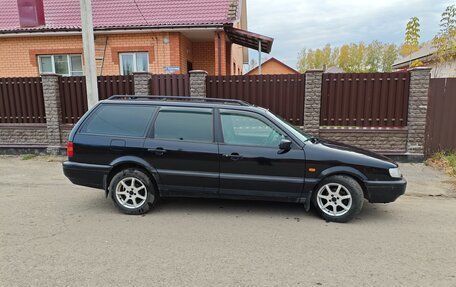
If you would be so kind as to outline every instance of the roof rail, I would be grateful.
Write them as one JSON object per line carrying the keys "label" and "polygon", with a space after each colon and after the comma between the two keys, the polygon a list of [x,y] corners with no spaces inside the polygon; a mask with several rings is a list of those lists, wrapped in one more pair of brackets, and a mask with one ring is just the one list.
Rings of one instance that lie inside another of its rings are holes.
{"label": "roof rail", "polygon": [[214,98],[210,98],[182,96],[162,96],[140,95],[114,95],[110,97],[109,96],[108,100],[116,100],[129,99],[134,100],[139,99],[162,100],[166,101],[167,100],[179,100],[203,102],[211,102],[233,104],[237,104],[243,106],[250,106],[250,103],[240,100],[230,99]]}

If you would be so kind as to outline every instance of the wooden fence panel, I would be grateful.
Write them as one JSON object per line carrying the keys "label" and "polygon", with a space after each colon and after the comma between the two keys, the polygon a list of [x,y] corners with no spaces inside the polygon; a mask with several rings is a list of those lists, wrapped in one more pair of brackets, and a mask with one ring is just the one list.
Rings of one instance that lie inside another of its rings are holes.
{"label": "wooden fence panel", "polygon": [[269,109],[270,111],[279,115],[294,125],[303,125],[305,86],[305,74],[299,74],[297,75],[273,75],[211,76],[207,76],[206,96],[210,98],[221,98],[242,100],[250,103],[259,106]]}
{"label": "wooden fence panel", "polygon": [[43,92],[41,77],[18,77],[16,78],[0,78],[0,123],[46,123],[45,114]]}
{"label": "wooden fence panel", "polygon": [[323,74],[320,122],[321,126],[347,126],[370,127],[403,127],[407,125],[408,102],[410,77],[410,73],[341,73],[339,74]]}
{"label": "wooden fence panel", "polygon": [[429,156],[438,151],[456,151],[456,78],[436,78],[430,80],[428,109],[427,116],[426,135],[425,154]]}
{"label": "wooden fence panel", "polygon": [[150,81],[150,90],[151,88],[150,95],[167,96],[190,96],[189,78],[189,74],[164,74],[162,75],[152,75]]}

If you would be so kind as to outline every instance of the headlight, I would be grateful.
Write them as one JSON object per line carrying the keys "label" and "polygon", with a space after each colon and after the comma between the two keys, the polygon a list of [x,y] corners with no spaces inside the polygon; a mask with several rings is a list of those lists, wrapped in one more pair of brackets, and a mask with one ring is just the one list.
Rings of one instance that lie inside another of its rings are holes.
{"label": "headlight", "polygon": [[402,174],[400,170],[398,169],[400,168],[390,168],[389,171],[390,176],[393,178],[401,178],[402,176]]}

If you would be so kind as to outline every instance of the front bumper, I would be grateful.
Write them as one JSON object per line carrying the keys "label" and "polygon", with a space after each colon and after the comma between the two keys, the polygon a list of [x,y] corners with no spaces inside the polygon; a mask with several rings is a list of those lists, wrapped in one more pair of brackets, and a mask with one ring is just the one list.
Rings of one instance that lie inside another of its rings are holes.
{"label": "front bumper", "polygon": [[393,181],[366,181],[365,184],[369,202],[374,203],[387,203],[395,201],[397,198],[405,193],[407,182],[403,177],[402,179]]}
{"label": "front bumper", "polygon": [[62,164],[64,175],[73,183],[79,185],[96,188],[105,189],[106,179],[112,167],[108,165],[89,164],[67,161]]}

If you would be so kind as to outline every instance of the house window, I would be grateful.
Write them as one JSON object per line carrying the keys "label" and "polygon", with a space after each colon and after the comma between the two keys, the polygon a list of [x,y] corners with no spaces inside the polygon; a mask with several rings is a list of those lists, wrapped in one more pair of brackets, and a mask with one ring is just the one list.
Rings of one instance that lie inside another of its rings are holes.
{"label": "house window", "polygon": [[42,55],[38,56],[39,67],[40,73],[53,73],[65,76],[79,76],[83,75],[82,63],[82,59],[81,55],[77,54],[69,54],[67,55]]}
{"label": "house window", "polygon": [[121,75],[129,75],[133,73],[134,72],[148,72],[149,64],[148,53],[146,52],[137,52],[135,53],[121,53],[119,54],[120,60],[120,71]]}

